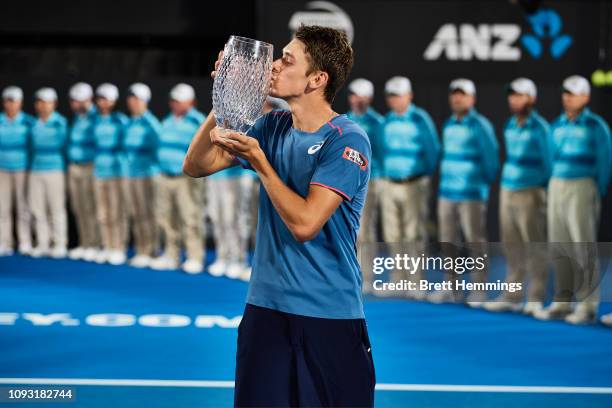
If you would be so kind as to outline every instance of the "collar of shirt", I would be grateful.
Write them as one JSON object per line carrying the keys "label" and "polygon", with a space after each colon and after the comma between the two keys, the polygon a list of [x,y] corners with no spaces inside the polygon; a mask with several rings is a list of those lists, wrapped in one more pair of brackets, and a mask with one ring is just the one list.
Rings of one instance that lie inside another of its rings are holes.
{"label": "collar of shirt", "polygon": [[59,114],[55,111],[51,113],[51,114],[46,121],[43,121],[41,118],[37,117],[37,123],[44,125],[52,125],[56,122],[57,122],[59,118]]}
{"label": "collar of shirt", "polygon": [[19,111],[15,117],[11,119],[10,120],[4,111],[0,116],[0,123],[17,123],[21,122],[24,117],[23,111]]}
{"label": "collar of shirt", "polygon": [[459,120],[456,114],[452,114],[451,118],[451,122],[459,124],[463,124],[472,119],[477,113],[476,108],[472,108],[466,113],[467,114],[460,119]]}
{"label": "collar of shirt", "polygon": [[533,126],[537,113],[534,109],[528,115],[526,119],[521,126],[518,122],[518,117],[517,115],[513,115],[510,121],[510,126],[516,128],[529,128]]}
{"label": "collar of shirt", "polygon": [[589,108],[585,107],[582,111],[576,118],[573,122],[568,117],[566,113],[561,114],[561,123],[564,124],[572,123],[579,124],[583,124],[585,123],[587,118],[589,117],[591,112]]}
{"label": "collar of shirt", "polygon": [[407,109],[404,113],[400,114],[399,114],[392,110],[389,113],[389,118],[392,119],[407,119],[411,118],[415,111],[415,105],[411,102],[409,106]]}

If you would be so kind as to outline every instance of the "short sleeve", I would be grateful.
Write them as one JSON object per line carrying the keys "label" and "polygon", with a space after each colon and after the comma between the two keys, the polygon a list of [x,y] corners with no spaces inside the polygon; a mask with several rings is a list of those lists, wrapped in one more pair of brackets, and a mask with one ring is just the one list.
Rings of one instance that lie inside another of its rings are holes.
{"label": "short sleeve", "polygon": [[371,146],[366,136],[356,131],[352,131],[337,136],[321,149],[319,161],[312,178],[310,184],[325,187],[339,194],[347,200],[351,200],[369,180],[371,167],[370,163],[371,157]]}

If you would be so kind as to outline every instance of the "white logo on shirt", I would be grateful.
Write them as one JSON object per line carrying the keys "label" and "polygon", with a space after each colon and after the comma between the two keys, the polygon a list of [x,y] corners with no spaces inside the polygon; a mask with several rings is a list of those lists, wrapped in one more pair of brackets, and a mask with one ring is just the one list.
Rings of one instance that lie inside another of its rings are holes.
{"label": "white logo on shirt", "polygon": [[325,142],[319,142],[316,144],[311,146],[308,150],[308,154],[312,155],[313,154],[320,150],[324,143]]}

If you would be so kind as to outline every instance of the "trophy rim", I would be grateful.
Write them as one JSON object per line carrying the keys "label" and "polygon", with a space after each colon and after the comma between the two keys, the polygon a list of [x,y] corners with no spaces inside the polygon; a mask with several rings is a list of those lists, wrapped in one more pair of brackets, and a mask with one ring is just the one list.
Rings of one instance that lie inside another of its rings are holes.
{"label": "trophy rim", "polygon": [[251,44],[259,44],[260,46],[267,47],[273,47],[273,45],[269,43],[259,40],[241,36],[235,35],[231,35],[228,41],[228,42],[233,40]]}

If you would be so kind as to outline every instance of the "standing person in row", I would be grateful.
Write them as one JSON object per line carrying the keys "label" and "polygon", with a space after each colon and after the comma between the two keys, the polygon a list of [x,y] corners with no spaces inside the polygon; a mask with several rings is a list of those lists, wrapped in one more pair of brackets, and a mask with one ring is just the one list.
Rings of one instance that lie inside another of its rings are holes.
{"label": "standing person in row", "polygon": [[150,267],[157,270],[170,270],[179,268],[181,241],[186,248],[187,258],[181,268],[188,273],[195,274],[203,272],[204,244],[203,223],[200,215],[202,203],[202,188],[200,180],[193,179],[183,174],[182,168],[184,159],[193,135],[206,117],[195,108],[195,91],[190,85],[179,83],[170,92],[170,113],[162,122],[157,151],[157,157],[160,170],[157,201],[158,211],[157,218],[164,236],[164,247],[163,254],[151,261]]}
{"label": "standing person in row", "polygon": [[95,154],[95,147],[93,135],[93,125],[96,115],[96,110],[93,104],[93,89],[88,83],[80,82],[71,87],[69,92],[70,106],[74,116],[70,129],[68,153],[69,165],[69,190],[70,204],[75,218],[78,236],[78,246],[69,252],[69,257],[74,260],[81,259],[88,261],[94,261],[98,253],[97,249],[100,245],[98,225],[95,215],[96,211],[93,183],[93,162]]}
{"label": "standing person in row", "polygon": [[[474,108],[476,100],[476,88],[472,80],[460,78],[451,82],[449,100],[452,116],[443,124],[443,153],[440,172],[438,211],[439,241],[449,243],[459,243],[462,235],[466,243],[485,243],[487,239],[486,228],[487,208],[490,186],[497,177],[499,166],[499,149],[492,124]],[[486,297],[484,292],[473,291],[466,300],[470,306],[480,306]],[[451,300],[452,293],[445,291],[439,291],[429,296],[433,302]],[[484,274],[473,274],[473,280],[480,282],[485,280]]]}
{"label": "standing person in row", "polygon": [[34,119],[22,111],[23,93],[21,89],[15,86],[9,86],[3,90],[2,95],[4,113],[0,114],[0,257],[14,254],[13,231],[13,203],[16,203],[16,222],[19,253],[26,255],[32,251],[31,236],[30,215],[27,202],[27,175],[29,163],[30,132]]}
{"label": "standing person in row", "polygon": [[548,218],[548,231],[555,273],[555,300],[548,308],[535,313],[535,317],[542,320],[563,319],[572,324],[588,323],[596,319],[599,300],[599,271],[596,248],[597,237],[602,199],[606,193],[610,179],[612,162],[612,144],[610,130],[606,122],[587,107],[590,99],[590,84],[586,78],[575,75],[564,79],[562,97],[563,112],[551,125],[554,145],[552,175],[549,185]]}
{"label": "standing person in row", "polygon": [[[358,124],[367,134],[372,148],[371,175],[366,200],[361,219],[361,226],[358,238],[359,256],[361,254],[365,245],[374,245],[377,241],[378,222],[380,213],[381,195],[382,166],[379,148],[380,142],[380,133],[384,118],[371,106],[374,94],[374,86],[372,82],[363,78],[359,78],[352,81],[348,87],[349,94],[348,99],[350,110],[347,114],[348,118]],[[371,291],[372,274],[364,271],[363,291],[367,293]]]}
{"label": "standing person in row", "polygon": [[507,264],[507,282],[522,283],[528,275],[528,288],[527,303],[523,305],[524,291],[506,292],[495,301],[486,303],[484,308],[490,311],[522,311],[530,315],[541,309],[546,295],[547,264],[546,259],[546,186],[550,177],[552,154],[552,143],[549,125],[535,110],[537,92],[536,85],[528,78],[518,78],[510,83],[508,91],[508,101],[510,110],[513,115],[505,125],[504,136],[507,157],[502,169],[499,212],[501,240],[505,245]]}
{"label": "standing person in row", "polygon": [[[422,109],[413,104],[413,93],[411,81],[405,77],[397,76],[388,80],[385,86],[386,100],[391,111],[386,115],[381,134],[380,145],[384,178],[385,180],[382,204],[384,239],[386,243],[409,243],[413,245],[411,251],[416,257],[421,254],[427,241],[428,202],[430,191],[430,177],[435,171],[439,160],[440,146],[437,131],[430,116]],[[400,277],[397,270],[393,272],[392,280],[397,281],[402,279],[419,280],[423,277],[420,270],[414,274]],[[421,291],[409,294],[421,300],[426,295]]]}
{"label": "standing person in row", "polygon": [[119,91],[115,85],[108,83],[103,83],[96,90],[96,104],[98,112],[93,129],[93,135],[95,144],[94,173],[94,181],[97,216],[102,242],[102,249],[96,258],[96,262],[101,263],[107,262],[113,265],[119,265],[126,262],[126,253],[123,220],[125,209],[122,185],[122,145],[124,137],[124,129],[128,119],[123,113],[114,111],[115,106],[119,96]]}
{"label": "standing person in row", "polygon": [[125,129],[124,149],[127,163],[126,186],[125,190],[128,196],[126,201],[129,205],[129,213],[132,221],[135,255],[130,261],[131,266],[142,268],[148,267],[157,248],[157,235],[156,230],[153,198],[155,194],[153,180],[157,159],[157,144],[161,130],[161,126],[158,120],[148,109],[148,103],[151,98],[151,89],[143,83],[135,83],[128,89],[127,106],[130,117]]}
{"label": "standing person in row", "polygon": [[29,205],[34,218],[37,243],[36,247],[32,250],[32,256],[39,257],[48,255],[54,258],[63,258],[67,256],[67,236],[66,189],[65,182],[66,168],[67,122],[65,118],[55,111],[57,103],[57,92],[52,88],[45,87],[38,90],[35,95],[35,109],[37,117],[31,130],[32,144],[31,172],[29,179]]}

